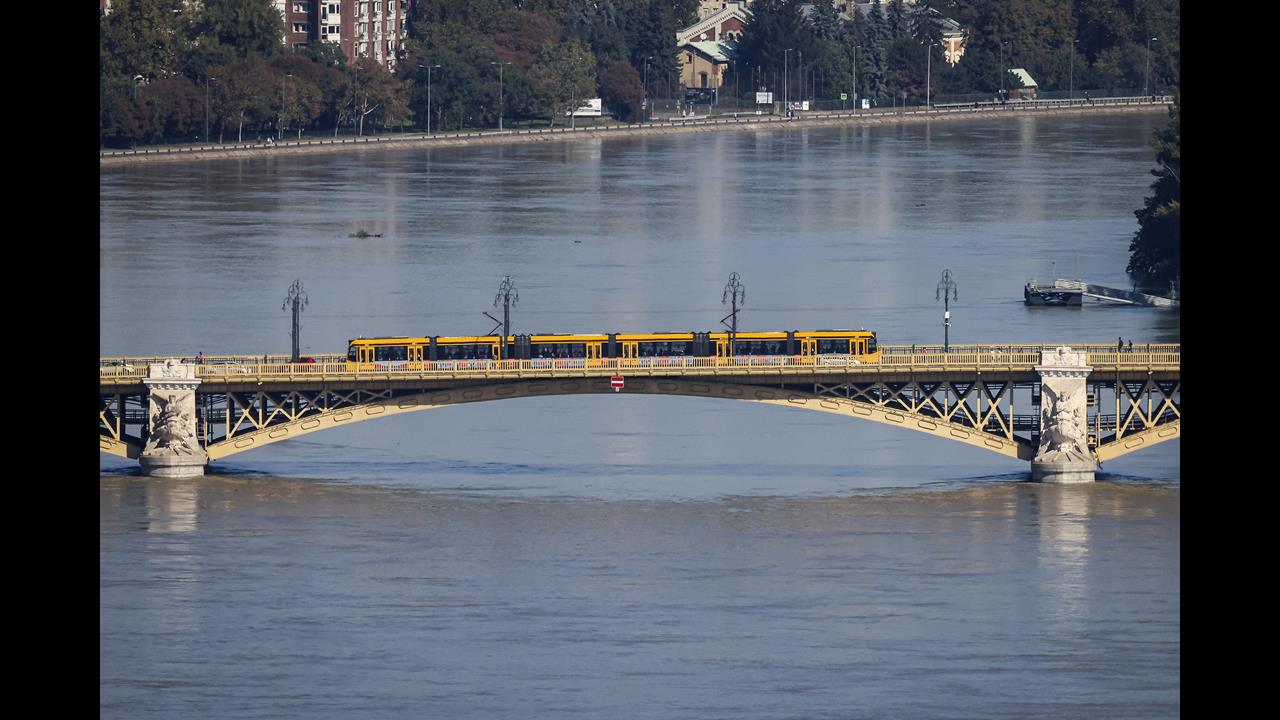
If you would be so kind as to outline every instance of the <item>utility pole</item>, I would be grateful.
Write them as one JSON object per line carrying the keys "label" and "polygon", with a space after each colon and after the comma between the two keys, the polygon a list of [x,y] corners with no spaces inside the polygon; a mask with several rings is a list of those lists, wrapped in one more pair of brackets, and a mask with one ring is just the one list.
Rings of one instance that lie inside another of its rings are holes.
{"label": "utility pole", "polygon": [[949,352],[949,328],[951,323],[950,319],[949,304],[950,299],[958,299],[958,287],[954,281],[950,269],[945,269],[937,286],[936,299],[944,301],[944,352]]}
{"label": "utility pole", "polygon": [[730,328],[730,334],[729,355],[734,355],[736,350],[737,316],[739,304],[745,304],[745,286],[740,281],[740,275],[736,272],[732,272],[724,290],[722,298],[722,304],[731,303],[732,313],[721,320],[722,324],[726,324],[725,320],[732,319],[732,324],[727,324]]}
{"label": "utility pole", "polygon": [[503,341],[499,346],[505,346],[507,339],[511,335],[510,316],[510,307],[518,302],[518,291],[513,284],[510,276],[505,276],[499,287],[494,303],[495,309],[501,301],[504,310],[503,327],[504,336]]}
{"label": "utility pole", "polygon": [[291,362],[299,363],[300,351],[300,314],[310,301],[299,278],[294,280],[282,305],[282,311],[292,310],[292,326],[291,335],[292,345]]}

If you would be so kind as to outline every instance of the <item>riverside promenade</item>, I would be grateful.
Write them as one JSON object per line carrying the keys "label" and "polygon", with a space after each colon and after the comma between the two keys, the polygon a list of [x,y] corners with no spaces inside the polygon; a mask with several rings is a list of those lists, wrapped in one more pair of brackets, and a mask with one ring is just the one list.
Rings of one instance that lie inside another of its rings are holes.
{"label": "riverside promenade", "polygon": [[239,158],[258,158],[288,154],[468,146],[658,135],[695,132],[752,131],[846,125],[884,125],[902,123],[957,121],[1033,115],[1076,116],[1086,115],[1162,111],[1172,105],[1172,96],[1156,96],[1076,100],[1013,101],[1006,103],[981,103],[860,111],[798,113],[793,119],[774,115],[739,114],[696,119],[677,119],[631,124],[613,124],[579,128],[560,127],[531,129],[458,131],[427,134],[409,133],[375,136],[296,140],[284,140],[270,145],[254,142],[242,143],[159,146],[137,149],[100,151],[100,165],[163,162],[184,162]]}

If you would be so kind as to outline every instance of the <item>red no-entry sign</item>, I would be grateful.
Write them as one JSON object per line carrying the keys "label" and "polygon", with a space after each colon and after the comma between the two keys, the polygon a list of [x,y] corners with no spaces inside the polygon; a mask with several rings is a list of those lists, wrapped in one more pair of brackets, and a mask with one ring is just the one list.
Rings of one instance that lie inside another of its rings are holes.
{"label": "red no-entry sign", "polygon": [[619,392],[624,387],[625,383],[624,377],[619,376],[612,376],[610,382],[611,386],[615,392]]}

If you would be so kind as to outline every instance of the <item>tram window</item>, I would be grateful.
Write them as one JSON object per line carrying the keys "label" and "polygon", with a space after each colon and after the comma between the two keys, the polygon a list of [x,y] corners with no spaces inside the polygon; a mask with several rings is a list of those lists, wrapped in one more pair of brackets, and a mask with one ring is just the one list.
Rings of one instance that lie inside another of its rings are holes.
{"label": "tram window", "polygon": [[847,354],[849,351],[849,341],[846,339],[822,339],[818,341],[818,354]]}
{"label": "tram window", "polygon": [[753,341],[738,341],[736,345],[735,354],[740,355],[753,355],[757,356],[776,355],[783,354],[783,344],[777,341],[766,341],[757,340]]}
{"label": "tram window", "polygon": [[402,361],[406,360],[407,355],[405,346],[380,346],[375,349],[375,361]]}
{"label": "tram window", "polygon": [[348,353],[347,357],[348,361],[355,362],[357,359],[357,349],[354,345],[349,347]]}
{"label": "tram window", "polygon": [[873,334],[867,341],[867,352],[872,353],[876,352],[877,344],[876,338]]}

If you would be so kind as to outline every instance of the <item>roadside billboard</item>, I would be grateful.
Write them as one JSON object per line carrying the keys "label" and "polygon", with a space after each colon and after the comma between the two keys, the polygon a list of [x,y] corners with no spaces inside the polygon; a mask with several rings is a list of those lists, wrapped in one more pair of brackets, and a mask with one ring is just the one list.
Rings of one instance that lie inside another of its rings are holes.
{"label": "roadside billboard", "polygon": [[566,117],[571,114],[575,117],[602,117],[602,98],[593,98],[586,100],[584,104],[576,110],[571,113],[566,112]]}

